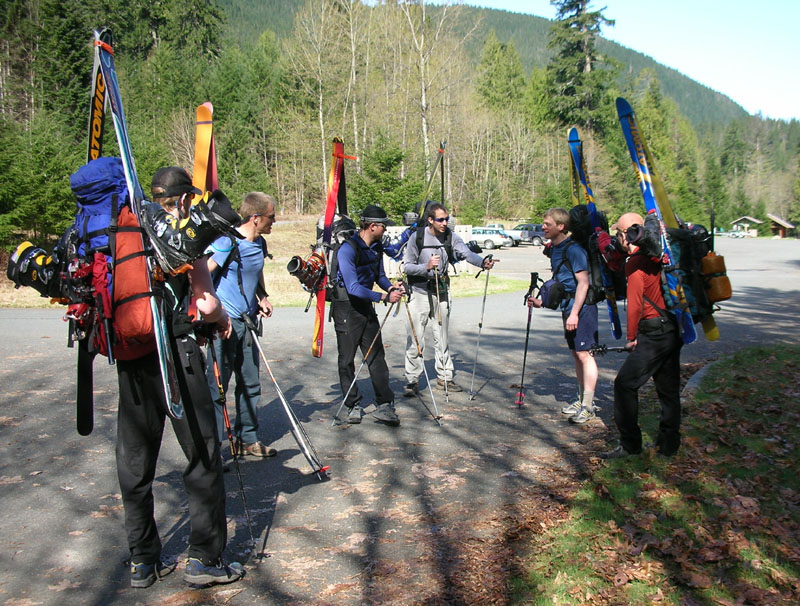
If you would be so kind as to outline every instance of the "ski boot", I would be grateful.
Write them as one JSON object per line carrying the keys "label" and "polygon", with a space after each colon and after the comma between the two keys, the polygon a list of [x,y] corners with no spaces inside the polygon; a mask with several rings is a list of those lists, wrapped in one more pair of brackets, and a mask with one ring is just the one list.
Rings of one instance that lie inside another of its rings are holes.
{"label": "ski boot", "polygon": [[203,255],[210,244],[222,235],[229,235],[236,238],[243,238],[234,228],[243,221],[222,191],[216,190],[212,193],[206,193],[200,201],[190,207],[188,217],[179,220],[156,203],[145,203],[143,226],[151,241],[158,261],[163,270],[175,275],[182,273],[190,268],[192,263]]}

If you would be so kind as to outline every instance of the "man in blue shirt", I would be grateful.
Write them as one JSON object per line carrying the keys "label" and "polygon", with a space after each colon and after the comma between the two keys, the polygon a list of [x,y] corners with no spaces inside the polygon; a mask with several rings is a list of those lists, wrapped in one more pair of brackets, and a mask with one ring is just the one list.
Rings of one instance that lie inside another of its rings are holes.
{"label": "man in blue shirt", "polygon": [[[338,275],[330,277],[334,281],[331,308],[337,339],[339,380],[344,395],[355,378],[355,356],[358,348],[364,356],[377,336],[376,341],[367,363],[376,398],[376,410],[372,413],[376,421],[394,426],[399,425],[399,419],[395,410],[394,395],[389,386],[389,374],[382,340],[379,334],[380,324],[373,303],[382,302],[397,303],[405,292],[400,281],[393,286],[384,273],[382,239],[389,221],[386,212],[377,205],[368,205],[362,212],[358,232],[340,246],[337,252]],[[360,423],[362,415],[361,401],[363,397],[355,385],[344,404],[348,409],[347,422],[353,424]],[[372,290],[374,283],[387,292],[383,293]]]}
{"label": "man in blue shirt", "polygon": [[[589,286],[587,251],[568,237],[569,214],[564,208],[551,208],[545,213],[542,228],[550,242],[546,250],[550,256],[553,277],[564,286],[567,296],[560,306],[565,330],[565,338],[574,359],[578,386],[578,399],[562,408],[562,413],[568,415],[571,422],[581,424],[595,417],[594,396],[598,375],[596,361],[590,353],[590,348],[598,342],[598,318],[596,305],[584,305]],[[531,297],[528,304],[538,308],[542,307],[542,299]]]}
{"label": "man in blue shirt", "polygon": [[[261,443],[257,435],[258,424],[257,409],[261,393],[259,370],[259,354],[242,319],[245,314],[254,320],[258,317],[269,318],[273,313],[264,284],[263,268],[267,250],[266,243],[262,236],[271,232],[275,217],[275,200],[270,196],[260,192],[251,192],[245,196],[239,212],[245,220],[237,230],[245,237],[233,243],[229,237],[218,238],[211,246],[208,267],[214,277],[217,293],[230,317],[233,330],[229,339],[213,341],[209,346],[215,346],[223,387],[226,391],[231,375],[236,375],[235,402],[236,413],[233,431],[236,442],[234,456],[270,457],[276,455],[276,450]],[[209,388],[216,405],[218,435],[220,439],[225,435],[222,407],[225,403],[219,401],[219,393],[213,369],[213,362],[209,354],[206,371]]]}

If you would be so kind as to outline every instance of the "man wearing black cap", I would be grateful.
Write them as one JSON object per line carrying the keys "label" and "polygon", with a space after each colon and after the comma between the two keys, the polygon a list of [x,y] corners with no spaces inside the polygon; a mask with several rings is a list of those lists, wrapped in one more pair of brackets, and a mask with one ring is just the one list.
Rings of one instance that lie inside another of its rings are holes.
{"label": "man wearing black cap", "polygon": [[[183,473],[188,502],[190,525],[188,556],[184,577],[187,582],[201,585],[234,582],[242,576],[240,564],[224,565],[221,558],[227,539],[224,483],[216,429],[214,406],[205,381],[205,367],[201,350],[196,342],[189,311],[189,301],[193,300],[202,319],[219,333],[230,334],[230,321],[215,292],[205,259],[200,257],[186,273],[167,277],[163,289],[171,349],[184,410],[182,419],[170,418],[173,430],[188,461]],[[147,587],[174,570],[175,564],[161,560],[161,543],[155,521],[152,488],[166,415],[161,374],[157,351],[138,359],[117,362],[120,394],[116,453],[117,467],[125,515],[125,524],[131,556],[131,585],[138,588]],[[152,181],[152,197],[176,219],[187,217],[193,194],[201,193],[192,184],[188,173],[178,166],[158,170]]]}
{"label": "man wearing black cap", "polygon": [[[401,282],[392,285],[384,273],[382,240],[386,227],[390,222],[385,211],[377,205],[368,205],[362,212],[358,233],[341,245],[337,252],[338,272],[330,279],[335,280],[334,299],[331,305],[338,345],[338,371],[343,394],[347,392],[355,376],[355,355],[358,348],[365,355],[377,334],[377,339],[367,362],[376,398],[376,409],[372,416],[379,422],[394,426],[399,425],[399,419],[395,410],[393,393],[389,386],[389,374],[381,338],[379,334],[380,324],[373,306],[377,302],[397,303],[404,292]],[[344,404],[348,409],[347,422],[354,424],[361,422],[362,410],[360,404],[362,397],[355,385]],[[375,283],[387,293],[382,293],[372,290]]]}
{"label": "man wearing black cap", "polygon": [[411,290],[411,295],[408,305],[412,320],[408,336],[408,345],[405,358],[405,377],[407,382],[404,392],[405,397],[412,397],[418,393],[418,379],[423,370],[424,359],[417,348],[413,332],[419,341],[420,348],[424,350],[424,332],[430,318],[435,318],[432,324],[435,355],[435,368],[438,376],[436,388],[459,392],[464,389],[453,381],[454,367],[449,351],[448,332],[450,308],[448,265],[464,259],[472,265],[489,270],[497,262],[489,257],[483,258],[469,249],[460,236],[452,232],[448,226],[450,215],[442,203],[430,203],[427,208],[425,218],[417,232],[417,236],[409,239],[404,256],[404,268]]}

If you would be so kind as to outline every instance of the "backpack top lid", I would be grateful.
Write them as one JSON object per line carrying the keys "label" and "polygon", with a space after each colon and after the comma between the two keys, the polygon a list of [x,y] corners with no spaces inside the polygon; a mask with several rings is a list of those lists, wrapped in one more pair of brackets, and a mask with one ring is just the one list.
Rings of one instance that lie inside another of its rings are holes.
{"label": "backpack top lid", "polygon": [[91,248],[103,247],[108,241],[107,231],[112,215],[112,201],[115,200],[117,206],[115,214],[128,203],[129,194],[122,162],[119,157],[99,157],[82,166],[70,176],[70,186],[75,196],[77,210],[74,225],[78,233],[80,242],[78,253],[85,254],[87,245]]}

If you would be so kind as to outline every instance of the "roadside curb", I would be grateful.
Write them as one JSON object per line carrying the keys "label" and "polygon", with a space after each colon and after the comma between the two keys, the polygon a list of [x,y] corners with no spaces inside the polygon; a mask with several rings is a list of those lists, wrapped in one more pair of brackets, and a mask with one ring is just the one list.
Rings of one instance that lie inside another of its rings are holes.
{"label": "roadside curb", "polygon": [[703,367],[690,377],[681,393],[681,397],[682,399],[695,396],[703,379],[710,369],[720,362],[721,360],[718,359],[711,362]]}

